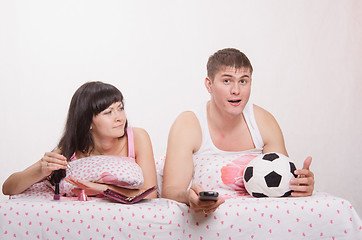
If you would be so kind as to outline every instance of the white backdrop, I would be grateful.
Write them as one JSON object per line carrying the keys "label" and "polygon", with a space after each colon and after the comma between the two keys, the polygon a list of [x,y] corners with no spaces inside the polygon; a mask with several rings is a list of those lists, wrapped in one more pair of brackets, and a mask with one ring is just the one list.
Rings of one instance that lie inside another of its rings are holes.
{"label": "white backdrop", "polygon": [[0,180],[1,184],[12,172],[21,170],[38,160],[44,153],[54,148],[62,132],[70,99],[76,89],[86,81],[99,80],[113,84],[124,93],[126,100],[126,111],[131,125],[146,128],[153,142],[155,157],[159,158],[165,153],[168,131],[176,116],[186,107],[209,99],[203,85],[207,58],[216,50],[227,47],[236,47],[248,55],[254,67],[252,100],[274,114],[283,130],[289,154],[300,168],[307,154],[313,156],[312,168],[316,176],[316,189],[347,198],[362,216],[361,161],[362,125],[362,14],[362,2],[358,0],[330,1],[271,1],[267,0],[251,1],[146,1],[18,1],[6,0],[0,2],[0,154]]}

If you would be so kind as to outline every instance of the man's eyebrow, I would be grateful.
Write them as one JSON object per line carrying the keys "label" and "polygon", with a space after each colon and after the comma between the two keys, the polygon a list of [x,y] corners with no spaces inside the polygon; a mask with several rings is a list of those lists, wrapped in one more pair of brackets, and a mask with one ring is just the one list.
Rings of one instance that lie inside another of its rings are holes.
{"label": "man's eyebrow", "polygon": [[[221,75],[221,77],[235,77],[232,75],[228,74],[225,74]],[[239,78],[249,78],[251,77],[247,74],[243,75]]]}
{"label": "man's eyebrow", "polygon": [[234,77],[232,75],[228,74],[222,74],[221,77]]}

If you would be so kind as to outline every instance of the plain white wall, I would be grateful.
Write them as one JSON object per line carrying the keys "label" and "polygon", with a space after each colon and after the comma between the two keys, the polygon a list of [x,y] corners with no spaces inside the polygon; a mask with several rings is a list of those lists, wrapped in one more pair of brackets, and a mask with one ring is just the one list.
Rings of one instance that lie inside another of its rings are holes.
{"label": "plain white wall", "polygon": [[169,128],[176,117],[184,108],[208,99],[208,95],[203,85],[207,58],[216,50],[227,47],[236,47],[248,55],[254,67],[252,100],[274,114],[283,130],[289,154],[300,168],[306,156],[313,156],[312,169],[316,176],[316,189],[342,197],[350,201],[362,216],[361,168],[362,118],[361,104],[362,100],[362,2],[357,0],[331,1],[271,1],[267,0],[251,1],[146,1],[8,1],[0,1],[0,155],[0,180],[1,184],[12,172],[21,170],[38,160],[45,152],[54,148],[62,132],[70,99],[76,89],[86,81],[99,80],[114,84],[125,94],[126,110],[131,125],[145,128],[151,136],[156,159],[165,153]]}

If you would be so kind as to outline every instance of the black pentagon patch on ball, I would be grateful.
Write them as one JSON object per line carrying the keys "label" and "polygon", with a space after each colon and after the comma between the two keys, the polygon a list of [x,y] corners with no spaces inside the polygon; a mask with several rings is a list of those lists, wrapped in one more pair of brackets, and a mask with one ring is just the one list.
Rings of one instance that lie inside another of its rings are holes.
{"label": "black pentagon patch on ball", "polygon": [[270,154],[265,154],[262,159],[265,160],[272,161],[279,158],[279,156],[275,153],[268,153]]}
{"label": "black pentagon patch on ball", "polygon": [[293,172],[296,170],[295,164],[293,162],[289,162],[290,166],[290,170],[291,172],[294,176],[296,179],[297,175]]}
{"label": "black pentagon patch on ball", "polygon": [[268,174],[264,177],[266,183],[268,187],[278,187],[280,184],[282,177],[282,176],[277,173],[274,171]]}
{"label": "black pentagon patch on ball", "polygon": [[257,198],[268,197],[267,195],[266,197],[266,195],[262,193],[258,193],[252,192],[252,196]]}
{"label": "black pentagon patch on ball", "polygon": [[282,196],[280,197],[289,197],[293,191],[294,190],[291,190],[287,192]]}
{"label": "black pentagon patch on ball", "polygon": [[253,167],[247,167],[244,173],[244,179],[247,183],[253,175]]}

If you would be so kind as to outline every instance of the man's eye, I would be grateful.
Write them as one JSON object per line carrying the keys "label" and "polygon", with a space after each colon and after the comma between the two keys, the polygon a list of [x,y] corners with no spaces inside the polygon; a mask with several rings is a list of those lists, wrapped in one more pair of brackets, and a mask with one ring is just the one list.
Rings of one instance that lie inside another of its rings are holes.
{"label": "man's eye", "polygon": [[229,83],[231,81],[229,79],[225,79],[224,82],[225,83]]}

